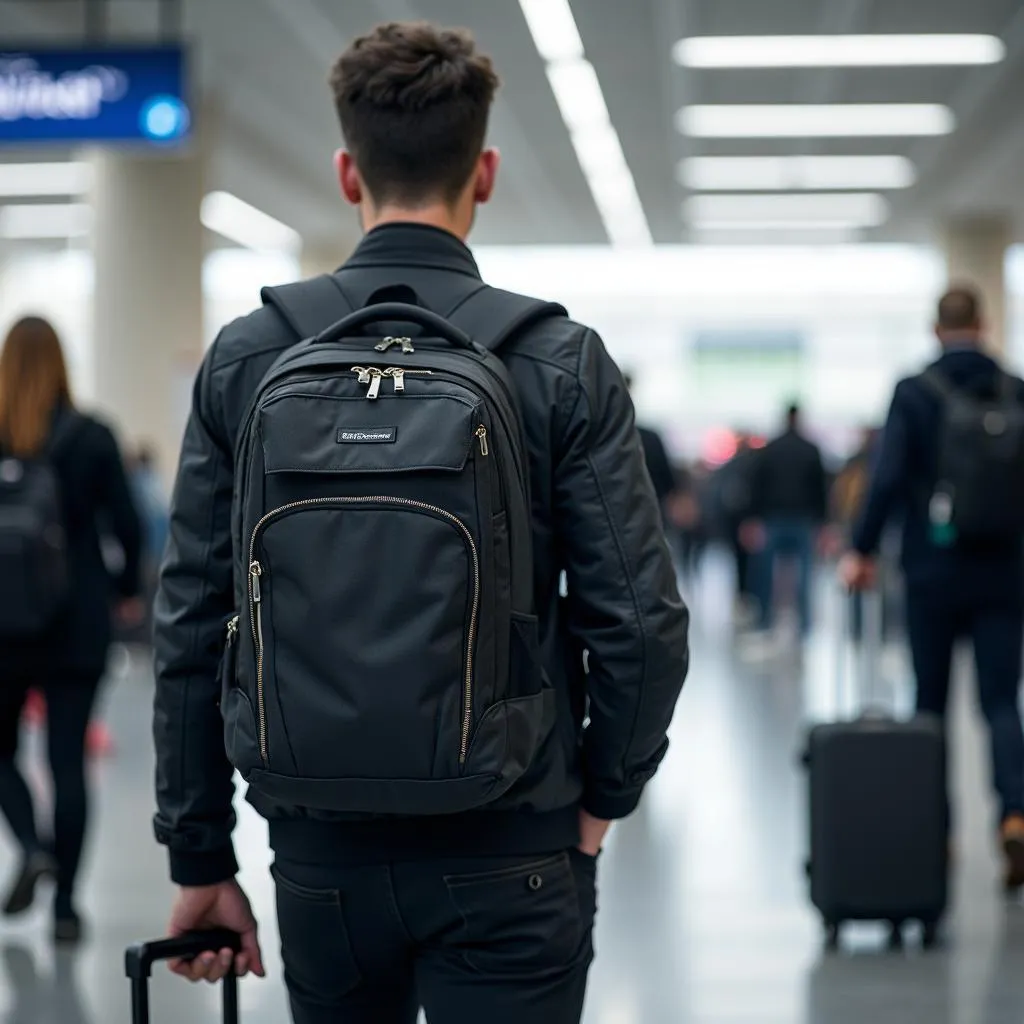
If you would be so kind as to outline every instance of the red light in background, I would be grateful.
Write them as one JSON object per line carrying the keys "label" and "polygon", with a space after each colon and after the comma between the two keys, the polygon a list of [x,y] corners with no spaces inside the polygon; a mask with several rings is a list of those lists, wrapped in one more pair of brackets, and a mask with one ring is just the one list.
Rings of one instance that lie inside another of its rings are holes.
{"label": "red light in background", "polygon": [[705,461],[713,466],[720,466],[727,462],[735,456],[738,448],[737,436],[733,431],[726,428],[714,428],[705,435],[703,447]]}

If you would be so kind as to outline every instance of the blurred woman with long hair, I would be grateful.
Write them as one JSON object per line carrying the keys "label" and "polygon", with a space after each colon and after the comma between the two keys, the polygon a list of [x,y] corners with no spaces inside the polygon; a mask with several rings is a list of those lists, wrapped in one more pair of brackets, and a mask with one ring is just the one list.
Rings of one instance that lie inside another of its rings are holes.
{"label": "blurred woman with long hair", "polygon": [[[75,886],[86,827],[87,805],[84,765],[86,731],[111,642],[111,606],[119,597],[126,612],[137,613],[140,529],[116,440],[108,427],[74,408],[63,353],[55,329],[41,317],[24,317],[11,328],[0,353],[0,576],[9,578],[6,601],[0,601],[0,808],[22,851],[21,864],[0,908],[9,917],[30,909],[40,879],[55,878],[54,936],[57,941],[78,942],[83,925],[75,907]],[[54,792],[52,843],[38,834],[32,796],[16,764],[21,713],[30,687],[42,690],[47,704],[48,753]],[[100,525],[112,532],[123,552],[122,568],[112,579],[101,552]]]}

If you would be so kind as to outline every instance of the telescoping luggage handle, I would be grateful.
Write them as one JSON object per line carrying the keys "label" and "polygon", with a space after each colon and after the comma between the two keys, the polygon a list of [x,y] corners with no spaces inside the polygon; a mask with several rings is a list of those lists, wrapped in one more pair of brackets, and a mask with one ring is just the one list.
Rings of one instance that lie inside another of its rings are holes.
{"label": "telescoping luggage handle", "polygon": [[[840,708],[850,707],[855,715],[866,718],[888,717],[889,710],[881,705],[878,695],[884,634],[884,607],[882,593],[883,584],[880,578],[872,588],[857,592],[843,586],[839,588],[841,599],[841,624],[836,645],[837,667],[836,678]],[[862,616],[861,643],[857,642],[854,625],[856,599],[861,600]],[[854,667],[859,667],[859,672],[851,671],[847,648],[852,648]]]}
{"label": "telescoping luggage handle", "polygon": [[[228,947],[236,953],[241,951],[241,937],[235,932],[220,929],[187,933],[180,937],[142,943],[129,947],[125,955],[125,972],[131,982],[132,1000],[132,1024],[150,1024],[149,1007],[149,980],[153,963],[176,958],[193,958],[208,952],[217,952]],[[239,1024],[237,976],[231,970],[222,981],[224,1024]]]}
{"label": "telescoping luggage handle", "polygon": [[384,302],[365,307],[350,314],[323,331],[313,340],[313,344],[327,344],[355,334],[368,324],[383,321],[407,322],[417,325],[457,347],[476,351],[476,347],[468,335],[460,329],[429,309],[399,302]]}

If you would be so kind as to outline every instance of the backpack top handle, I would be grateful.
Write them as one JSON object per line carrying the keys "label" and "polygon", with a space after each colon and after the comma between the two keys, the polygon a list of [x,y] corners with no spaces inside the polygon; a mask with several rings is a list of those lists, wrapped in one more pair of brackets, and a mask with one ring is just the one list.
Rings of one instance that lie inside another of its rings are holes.
{"label": "backpack top handle", "polygon": [[385,302],[367,306],[352,313],[323,331],[313,340],[313,344],[327,344],[358,333],[368,324],[378,322],[398,322],[415,324],[457,347],[474,351],[479,349],[466,333],[432,311],[425,308],[397,302]]}

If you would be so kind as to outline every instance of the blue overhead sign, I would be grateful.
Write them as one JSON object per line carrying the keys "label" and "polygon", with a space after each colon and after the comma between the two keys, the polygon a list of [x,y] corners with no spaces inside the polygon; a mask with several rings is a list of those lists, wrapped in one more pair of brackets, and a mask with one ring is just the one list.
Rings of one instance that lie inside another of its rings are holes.
{"label": "blue overhead sign", "polygon": [[189,134],[191,115],[187,101],[185,55],[182,47],[84,50],[4,50],[0,42],[0,143],[91,142],[138,142],[169,145],[182,142]]}

